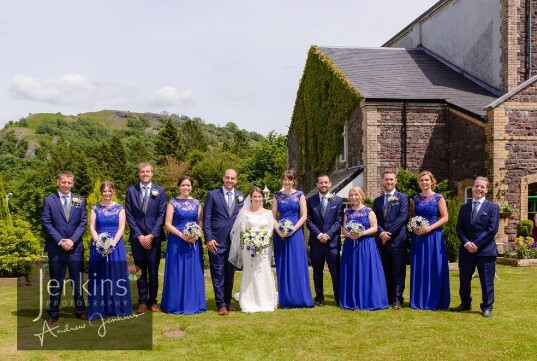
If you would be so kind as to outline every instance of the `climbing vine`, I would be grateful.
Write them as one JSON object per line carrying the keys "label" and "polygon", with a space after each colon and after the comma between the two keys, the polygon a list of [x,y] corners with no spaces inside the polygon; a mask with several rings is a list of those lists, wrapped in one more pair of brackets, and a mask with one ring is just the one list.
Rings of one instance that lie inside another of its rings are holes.
{"label": "climbing vine", "polygon": [[340,152],[343,139],[342,135],[344,126],[361,97],[357,90],[350,84],[341,70],[336,67],[329,57],[322,53],[321,49],[316,46],[312,46],[309,51],[302,78],[300,82],[292,118],[291,127],[295,134],[298,150],[297,155],[298,173],[302,177],[308,172],[313,177],[317,174],[330,172],[334,167],[334,163]]}

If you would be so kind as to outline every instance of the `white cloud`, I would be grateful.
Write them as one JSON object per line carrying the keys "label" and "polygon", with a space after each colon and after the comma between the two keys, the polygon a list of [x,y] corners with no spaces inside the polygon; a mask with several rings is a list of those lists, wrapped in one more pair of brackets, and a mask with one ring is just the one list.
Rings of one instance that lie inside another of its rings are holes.
{"label": "white cloud", "polygon": [[155,92],[152,99],[154,104],[165,106],[184,105],[184,106],[192,104],[194,101],[193,96],[194,94],[192,90],[179,91],[172,87],[163,87]]}

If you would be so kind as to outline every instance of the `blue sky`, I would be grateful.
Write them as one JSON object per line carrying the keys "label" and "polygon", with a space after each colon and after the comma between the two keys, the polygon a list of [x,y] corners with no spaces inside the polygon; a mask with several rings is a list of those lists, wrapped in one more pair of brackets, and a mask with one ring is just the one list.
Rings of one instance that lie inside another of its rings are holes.
{"label": "blue sky", "polygon": [[107,109],[176,114],[202,118],[208,123],[223,125],[233,121],[241,128],[266,134],[272,130],[286,134],[308,50],[311,45],[373,47],[380,46],[438,1],[434,0],[332,0],[289,0],[255,1],[239,0],[203,1],[163,0],[158,1],[124,0],[22,0],[0,2],[0,41],[2,48],[0,59],[0,124],[36,113],[45,112],[71,114]]}

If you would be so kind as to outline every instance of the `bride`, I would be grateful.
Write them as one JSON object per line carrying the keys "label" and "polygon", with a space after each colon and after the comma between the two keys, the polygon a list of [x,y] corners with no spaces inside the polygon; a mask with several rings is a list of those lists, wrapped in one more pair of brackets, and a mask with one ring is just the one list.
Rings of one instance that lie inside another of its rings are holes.
{"label": "bride", "polygon": [[262,207],[263,197],[261,189],[256,187],[251,191],[238,215],[231,232],[231,238],[232,242],[230,252],[229,261],[238,268],[242,268],[242,277],[239,295],[239,304],[242,312],[249,312],[274,311],[277,306],[277,300],[274,277],[271,269],[272,249],[270,242],[275,224],[272,212]]}

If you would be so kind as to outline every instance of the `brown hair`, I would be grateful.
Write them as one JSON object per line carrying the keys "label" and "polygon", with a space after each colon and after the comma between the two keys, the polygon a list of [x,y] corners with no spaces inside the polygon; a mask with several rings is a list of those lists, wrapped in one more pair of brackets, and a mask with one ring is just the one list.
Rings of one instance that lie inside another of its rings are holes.
{"label": "brown hair", "polygon": [[147,162],[143,162],[138,164],[138,173],[142,168],[146,167],[150,167],[151,169],[151,171],[153,171],[153,167],[151,163]]}
{"label": "brown hair", "polygon": [[396,179],[397,179],[397,173],[395,171],[391,170],[387,170],[382,173],[382,177],[383,179],[385,175],[388,174],[394,174]]}
{"label": "brown hair", "polygon": [[115,192],[115,188],[113,184],[109,181],[103,181],[100,186],[100,192],[102,193],[106,188],[107,187],[111,189],[113,193]]}
{"label": "brown hair", "polygon": [[254,192],[256,192],[261,194],[263,198],[263,190],[262,192],[261,188],[257,187],[254,187],[249,194],[251,198]]}
{"label": "brown hair", "polygon": [[184,175],[180,177],[179,178],[177,184],[178,188],[182,184],[184,180],[189,180],[191,184],[192,190],[194,187],[194,183],[192,178],[188,176]]}
{"label": "brown hair", "polygon": [[74,178],[74,174],[71,171],[67,170],[63,170],[59,173],[58,178],[59,179],[62,175],[69,178]]}
{"label": "brown hair", "polygon": [[425,175],[429,176],[429,177],[431,181],[431,188],[433,191],[436,186],[437,182],[435,178],[431,172],[429,171],[423,171],[419,173],[418,177],[418,181]]}
{"label": "brown hair", "polygon": [[296,173],[293,169],[289,169],[283,172],[281,179],[288,179],[294,181],[296,181],[297,175],[296,177]]}

